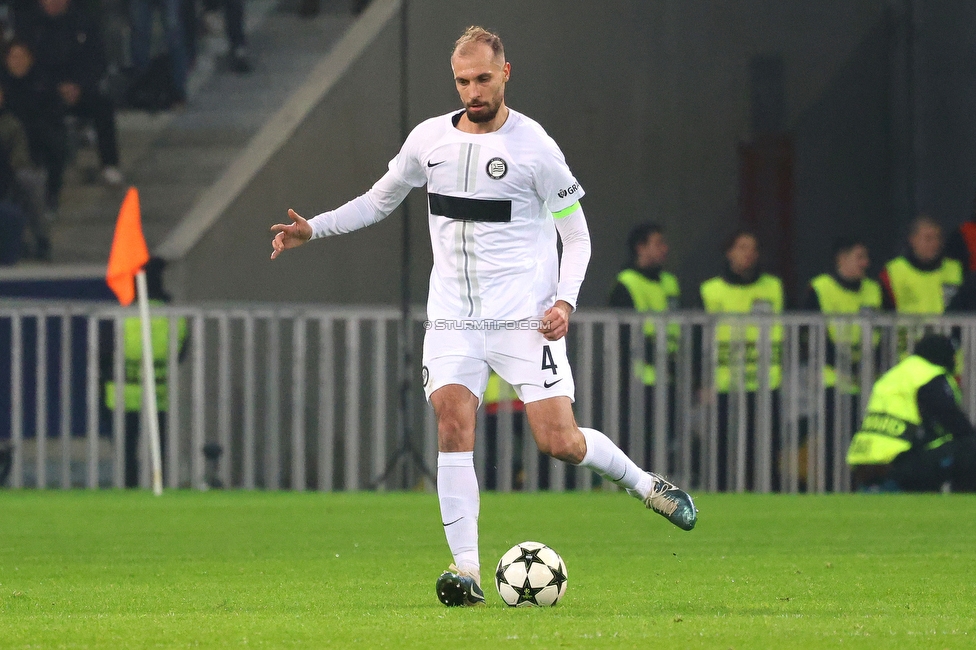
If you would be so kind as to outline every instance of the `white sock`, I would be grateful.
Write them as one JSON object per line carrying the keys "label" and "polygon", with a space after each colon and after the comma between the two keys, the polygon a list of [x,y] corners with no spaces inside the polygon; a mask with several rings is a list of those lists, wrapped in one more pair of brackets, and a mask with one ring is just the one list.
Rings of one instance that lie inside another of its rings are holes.
{"label": "white sock", "polygon": [[586,453],[579,465],[591,469],[612,482],[626,489],[641,498],[645,497],[651,488],[652,480],[650,476],[642,470],[604,434],[594,429],[586,428],[580,428],[586,443]]}
{"label": "white sock", "polygon": [[480,569],[478,550],[478,519],[480,507],[479,488],[473,462],[473,452],[439,452],[437,464],[437,487],[442,521],[449,546],[454,558],[454,563],[458,569],[478,573]]}

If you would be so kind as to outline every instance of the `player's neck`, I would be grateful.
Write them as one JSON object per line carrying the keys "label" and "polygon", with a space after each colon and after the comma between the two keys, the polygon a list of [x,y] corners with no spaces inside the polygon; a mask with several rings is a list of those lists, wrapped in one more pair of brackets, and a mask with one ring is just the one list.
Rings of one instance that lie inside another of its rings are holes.
{"label": "player's neck", "polygon": [[463,132],[474,134],[485,134],[492,133],[499,130],[506,122],[509,116],[509,110],[506,105],[502,103],[493,119],[489,122],[479,123],[473,122],[468,119],[466,113],[461,115],[456,127]]}

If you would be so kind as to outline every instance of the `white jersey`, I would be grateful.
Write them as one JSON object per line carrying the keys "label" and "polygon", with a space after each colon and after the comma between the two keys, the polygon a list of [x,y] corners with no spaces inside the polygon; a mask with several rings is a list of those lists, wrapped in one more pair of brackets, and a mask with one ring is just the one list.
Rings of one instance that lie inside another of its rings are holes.
{"label": "white jersey", "polygon": [[411,132],[397,156],[390,163],[390,172],[401,182],[414,187],[427,186],[430,231],[434,263],[431,274],[427,310],[429,319],[482,319],[521,320],[539,318],[555,301],[559,271],[553,215],[573,206],[585,194],[568,167],[561,151],[538,123],[512,109],[502,128],[489,134],[472,134],[457,130],[455,123],[462,113],[456,112],[424,121]]}

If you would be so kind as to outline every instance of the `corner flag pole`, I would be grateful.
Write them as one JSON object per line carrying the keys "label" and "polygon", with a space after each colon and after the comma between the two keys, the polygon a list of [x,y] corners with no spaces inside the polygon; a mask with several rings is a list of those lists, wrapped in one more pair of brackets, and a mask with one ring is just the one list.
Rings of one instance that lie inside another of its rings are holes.
{"label": "corner flag pole", "polygon": [[142,356],[142,412],[149,429],[153,485],[154,493],[158,496],[162,494],[162,477],[154,360],[152,347],[151,326],[148,304],[148,290],[144,267],[150,258],[142,229],[138,192],[135,187],[131,187],[124,198],[117,221],[106,273],[106,282],[123,307],[130,305],[134,298],[138,298],[141,328]]}
{"label": "corner flag pole", "polygon": [[143,421],[148,423],[153,492],[157,496],[162,495],[162,477],[160,439],[154,358],[154,352],[152,346],[151,325],[148,300],[148,291],[145,270],[141,269],[136,275],[136,282],[142,344],[142,398]]}

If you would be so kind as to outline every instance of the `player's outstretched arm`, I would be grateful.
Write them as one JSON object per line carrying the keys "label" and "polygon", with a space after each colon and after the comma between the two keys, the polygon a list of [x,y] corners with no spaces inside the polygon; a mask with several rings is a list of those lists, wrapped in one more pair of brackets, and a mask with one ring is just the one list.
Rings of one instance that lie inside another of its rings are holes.
{"label": "player's outstretched arm", "polygon": [[272,261],[283,251],[300,246],[308,241],[313,235],[312,229],[307,220],[298,215],[293,209],[288,209],[288,216],[292,220],[292,224],[276,224],[271,227],[271,232],[276,233],[272,241],[273,250],[271,257]]}

